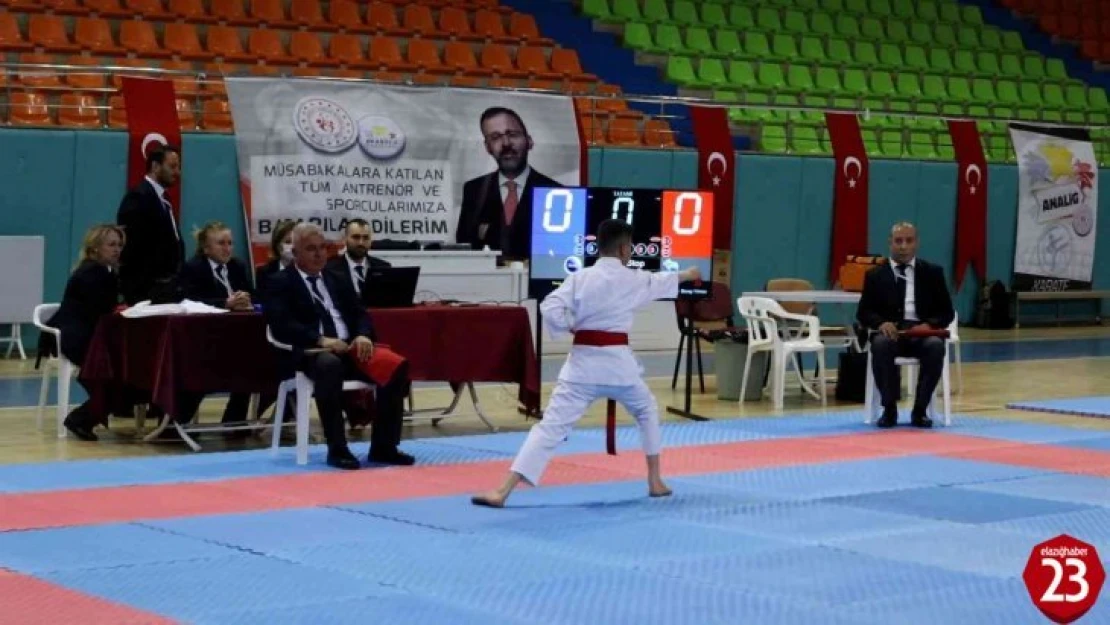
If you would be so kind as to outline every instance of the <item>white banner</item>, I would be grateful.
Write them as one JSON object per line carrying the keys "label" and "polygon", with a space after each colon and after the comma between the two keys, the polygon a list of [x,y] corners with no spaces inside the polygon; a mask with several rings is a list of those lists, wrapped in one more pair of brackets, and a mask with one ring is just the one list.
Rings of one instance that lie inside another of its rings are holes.
{"label": "white banner", "polygon": [[1019,166],[1019,189],[1014,267],[1014,289],[1018,291],[1055,291],[1090,289],[1096,240],[1098,173],[1097,161],[1088,131],[1080,129],[1045,128],[1014,124],[1010,130]]}
{"label": "white banner", "polygon": [[[455,242],[464,200],[464,185],[485,189],[485,181],[498,181],[498,174],[530,167],[528,181],[549,179],[563,185],[579,185],[581,152],[573,99],[564,96],[495,90],[396,86],[362,82],[309,79],[228,78],[226,82],[236,136],[240,179],[253,253],[265,252],[274,226],[281,220],[308,220],[319,224],[332,240],[338,240],[349,219],[360,218],[369,222],[375,239]],[[465,198],[471,212],[491,212],[486,192],[474,198],[472,193]],[[507,109],[483,125],[479,120],[492,106]],[[521,208],[526,208],[523,190],[518,194]],[[486,216],[467,218],[471,222],[490,220]]]}

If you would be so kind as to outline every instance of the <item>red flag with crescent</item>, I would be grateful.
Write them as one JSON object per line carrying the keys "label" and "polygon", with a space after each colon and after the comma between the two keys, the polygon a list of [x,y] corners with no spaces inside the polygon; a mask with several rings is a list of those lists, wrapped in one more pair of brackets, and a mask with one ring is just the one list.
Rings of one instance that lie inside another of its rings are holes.
{"label": "red flag with crescent", "polygon": [[956,210],[955,257],[954,275],[956,289],[960,288],[969,262],[981,281],[986,279],[986,235],[988,168],[976,123],[970,120],[949,120],[948,125],[958,166],[957,206]]}
{"label": "red flag with crescent", "polygon": [[834,188],[832,234],[830,265],[830,280],[835,283],[838,278],[839,269],[849,255],[863,255],[867,253],[868,238],[869,164],[856,114],[827,112],[826,119],[836,164]]}
{"label": "red flag with crescent", "polygon": [[732,232],[735,180],[735,155],[726,107],[689,106],[699,159],[698,182],[699,189],[714,191],[713,249],[732,250]]}
{"label": "red flag with crescent", "polygon": [[[181,150],[181,135],[176,106],[176,99],[172,81],[160,79],[122,77],[122,91],[127,118],[129,138],[127,183],[129,188],[138,184],[146,174],[146,157],[151,149],[170,144]],[[180,224],[180,184],[168,188],[166,195],[174,210],[175,218]]]}

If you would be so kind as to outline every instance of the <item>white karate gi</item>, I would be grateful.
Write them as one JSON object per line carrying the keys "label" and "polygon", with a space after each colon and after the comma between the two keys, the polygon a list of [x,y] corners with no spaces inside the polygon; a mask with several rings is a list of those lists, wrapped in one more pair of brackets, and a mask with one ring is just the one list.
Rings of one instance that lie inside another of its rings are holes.
{"label": "white karate gi", "polygon": [[[572,427],[595,400],[605,398],[617,400],[635,418],[640,428],[642,445],[646,455],[657,455],[661,447],[658,410],[654,396],[642,378],[643,368],[629,345],[619,346],[572,346],[540,423],[534,425],[511,467],[531,485],[537,485],[556,448],[567,436]],[[603,257],[594,265],[571,275],[559,288],[547,296],[540,305],[545,326],[555,338],[579,330],[588,330],[627,333],[631,331],[635,312],[655,300],[678,297],[679,275],[673,272],[654,273],[625,267],[617,258]]]}

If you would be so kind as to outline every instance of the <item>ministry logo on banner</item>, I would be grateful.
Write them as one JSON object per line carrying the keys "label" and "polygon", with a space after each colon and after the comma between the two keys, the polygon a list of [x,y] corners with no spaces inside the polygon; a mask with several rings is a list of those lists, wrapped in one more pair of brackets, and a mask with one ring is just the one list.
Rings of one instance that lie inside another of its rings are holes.
{"label": "ministry logo on banner", "polygon": [[[573,101],[570,97],[547,94],[455,88],[431,88],[308,79],[228,78],[226,82],[236,136],[240,180],[252,252],[265,257],[274,227],[282,220],[310,221],[321,226],[329,238],[337,242],[348,221],[357,217],[369,222],[375,238],[429,242],[463,242],[500,249],[499,242],[509,242],[518,214],[527,228],[530,224],[530,189],[504,184],[512,178],[529,188],[534,183],[574,186],[580,184],[582,152]],[[508,110],[480,125],[483,114],[496,106]]]}
{"label": "ministry logo on banner", "polygon": [[1012,123],[1011,134],[1019,166],[1019,196],[1014,271],[1014,289],[1018,291],[1057,291],[1090,289],[1096,241],[1098,170],[1089,132],[1083,129],[1044,128]]}

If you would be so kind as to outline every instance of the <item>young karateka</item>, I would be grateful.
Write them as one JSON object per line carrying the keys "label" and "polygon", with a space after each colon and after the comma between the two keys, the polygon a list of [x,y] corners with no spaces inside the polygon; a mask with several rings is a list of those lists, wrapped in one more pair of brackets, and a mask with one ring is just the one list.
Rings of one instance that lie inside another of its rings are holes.
{"label": "young karateka", "polygon": [[572,427],[596,399],[612,399],[624,406],[637,421],[647,462],[649,494],[654,497],[670,496],[671,492],[661,478],[659,460],[661,440],[657,402],[642,378],[642,368],[628,344],[628,333],[633,326],[634,312],[655,300],[678,297],[679,282],[701,280],[700,271],[695,267],[679,272],[652,273],[627,267],[632,255],[632,227],[623,220],[606,220],[598,227],[597,240],[600,258],[594,265],[571,275],[540,303],[544,324],[553,336],[574,334],[574,342],[540,422],[533,427],[517,456],[505,481],[499,488],[474,496],[472,504],[500,508],[521,480],[537,485],[557,446],[566,439]]}

